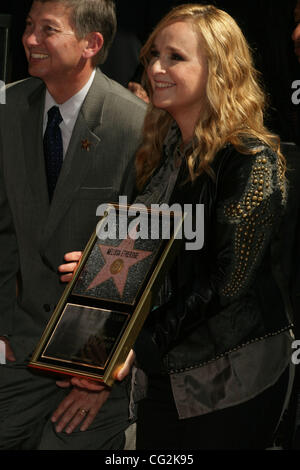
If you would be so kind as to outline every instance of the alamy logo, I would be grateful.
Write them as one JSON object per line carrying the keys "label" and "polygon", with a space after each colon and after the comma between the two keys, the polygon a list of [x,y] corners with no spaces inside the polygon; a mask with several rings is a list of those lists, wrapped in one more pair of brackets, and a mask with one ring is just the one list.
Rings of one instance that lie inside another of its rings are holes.
{"label": "alamy logo", "polygon": [[[167,203],[151,205],[150,222],[148,217],[144,217],[147,212],[147,207],[140,203],[127,206],[127,196],[119,196],[119,206],[128,207],[127,211],[117,212],[112,206],[107,213],[107,204],[102,204],[97,207],[96,216],[106,216],[105,224],[100,221],[96,229],[97,237],[102,240],[109,239],[124,239],[128,238],[148,240],[170,239],[172,231],[172,219],[179,228],[174,235],[176,239],[185,239],[185,250],[200,250],[204,244],[204,204],[198,204],[195,205],[189,204],[182,205],[173,203],[170,207]],[[180,220],[183,222],[177,224]],[[116,228],[116,227],[118,227],[118,234]]]}
{"label": "alamy logo", "polygon": [[292,355],[291,360],[294,365],[298,365],[300,362],[300,340],[294,340],[292,344],[292,348],[295,349],[295,350]]}
{"label": "alamy logo", "polygon": [[292,96],[292,100],[293,104],[298,105],[300,102],[300,80],[295,80],[292,84],[292,89],[293,89],[297,90],[293,92]]}
{"label": "alamy logo", "polygon": [[0,80],[0,104],[6,104],[6,91],[5,82]]}

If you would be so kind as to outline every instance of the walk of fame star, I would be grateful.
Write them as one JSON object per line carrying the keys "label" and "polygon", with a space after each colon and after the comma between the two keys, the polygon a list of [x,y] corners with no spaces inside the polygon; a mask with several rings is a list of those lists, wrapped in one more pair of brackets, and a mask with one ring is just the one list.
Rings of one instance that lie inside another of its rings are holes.
{"label": "walk of fame star", "polygon": [[127,238],[117,247],[113,247],[110,245],[98,245],[106,263],[102,269],[101,269],[87,289],[88,290],[96,287],[109,279],[113,279],[114,282],[121,297],[123,296],[123,293],[127,279],[129,268],[152,254],[152,252],[148,251],[134,249],[135,239]]}

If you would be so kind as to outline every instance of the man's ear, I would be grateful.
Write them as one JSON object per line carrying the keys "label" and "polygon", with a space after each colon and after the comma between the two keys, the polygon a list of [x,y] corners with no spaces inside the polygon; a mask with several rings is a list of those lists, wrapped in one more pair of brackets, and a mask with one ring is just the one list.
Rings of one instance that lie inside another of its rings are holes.
{"label": "man's ear", "polygon": [[102,34],[98,32],[92,32],[87,35],[86,38],[87,43],[85,48],[83,52],[83,58],[88,59],[94,57],[102,48],[104,43],[104,39]]}

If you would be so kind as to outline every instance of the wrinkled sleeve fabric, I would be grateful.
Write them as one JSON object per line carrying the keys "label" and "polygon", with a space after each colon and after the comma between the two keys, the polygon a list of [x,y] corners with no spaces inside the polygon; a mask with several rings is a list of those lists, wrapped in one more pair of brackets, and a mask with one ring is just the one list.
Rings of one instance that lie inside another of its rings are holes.
{"label": "wrinkled sleeve fabric", "polygon": [[17,275],[19,267],[18,249],[12,216],[6,193],[6,187],[4,175],[5,170],[2,159],[3,157],[2,140],[0,132],[0,335],[12,335],[12,319],[16,301]]}
{"label": "wrinkled sleeve fabric", "polygon": [[[138,365],[147,373],[159,373],[161,368],[161,358],[186,335],[212,315],[217,315],[219,310],[228,306],[233,302],[239,302],[250,287],[257,271],[260,267],[274,231],[278,227],[285,202],[285,182],[277,155],[271,149],[264,147],[254,155],[245,155],[234,151],[226,166],[222,171],[222,175],[218,182],[217,194],[210,223],[209,243],[214,245],[210,255],[207,276],[197,276],[197,254],[193,254],[193,276],[187,276],[189,280],[176,290],[168,302],[151,313],[134,347]],[[192,256],[187,251],[183,256]]]}

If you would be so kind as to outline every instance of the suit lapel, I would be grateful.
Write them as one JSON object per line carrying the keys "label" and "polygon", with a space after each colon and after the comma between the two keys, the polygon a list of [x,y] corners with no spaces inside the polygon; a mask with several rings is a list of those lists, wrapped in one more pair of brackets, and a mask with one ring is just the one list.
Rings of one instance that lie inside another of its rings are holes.
{"label": "suit lapel", "polygon": [[103,106],[106,92],[105,90],[107,86],[101,72],[97,72],[93,83],[88,93],[80,111],[74,128],[68,149],[56,187],[51,205],[48,219],[45,227],[43,244],[42,248],[46,246],[70,205],[77,191],[80,187],[89,169],[95,155],[99,153],[99,148],[101,141],[99,135],[101,126]]}
{"label": "suit lapel", "polygon": [[34,205],[38,213],[38,219],[43,225],[47,219],[49,208],[49,201],[48,196],[46,175],[43,154],[43,146],[42,137],[45,88],[42,83],[29,97],[28,102],[29,107],[22,111],[21,122],[21,126],[23,135],[24,151],[24,155],[27,177],[35,204]]}

